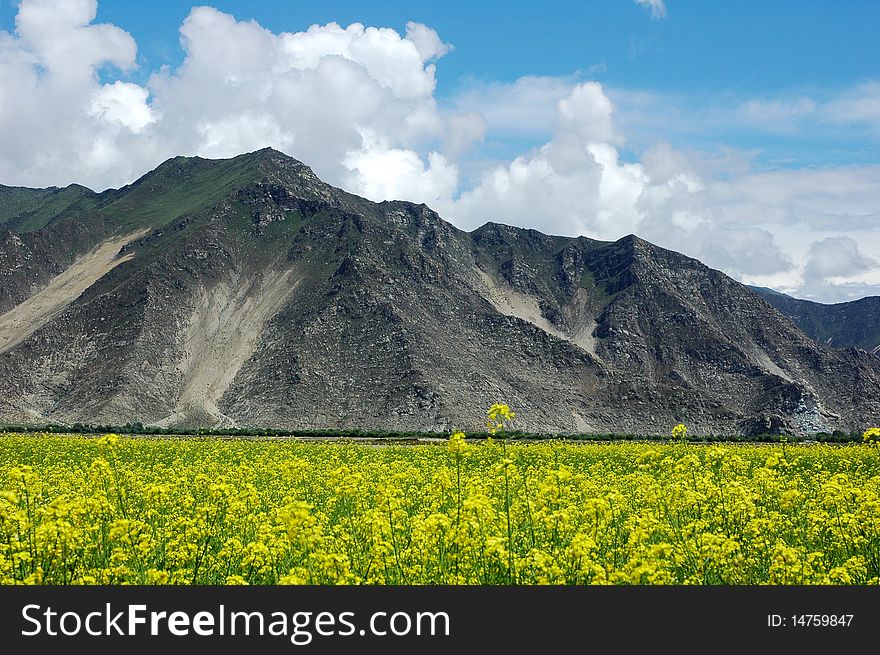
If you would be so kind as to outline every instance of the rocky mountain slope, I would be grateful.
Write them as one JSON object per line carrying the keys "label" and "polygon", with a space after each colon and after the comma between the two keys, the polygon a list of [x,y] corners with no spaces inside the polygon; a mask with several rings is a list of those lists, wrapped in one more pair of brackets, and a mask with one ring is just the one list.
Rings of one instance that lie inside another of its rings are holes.
{"label": "rocky mountain slope", "polygon": [[768,303],[793,320],[803,332],[812,338],[837,348],[856,347],[877,353],[880,352],[880,296],[872,296],[844,303],[826,304],[794,298],[770,289],[758,287],[749,287],[764,297]]}
{"label": "rocky mountain slope", "polygon": [[519,429],[555,432],[635,432],[664,435],[680,419],[695,433],[857,430],[880,417],[880,358],[858,349],[837,350],[814,341],[748,288],[692,259],[631,236],[613,242],[557,237],[492,223],[466,234],[425,206],[402,202],[373,203],[322,183],[305,164],[269,149],[226,160],[173,158],[128,187],[96,194],[80,187],[42,190],[0,188],[0,421],[114,423],[388,429],[479,429],[491,402],[506,401],[517,410]]}

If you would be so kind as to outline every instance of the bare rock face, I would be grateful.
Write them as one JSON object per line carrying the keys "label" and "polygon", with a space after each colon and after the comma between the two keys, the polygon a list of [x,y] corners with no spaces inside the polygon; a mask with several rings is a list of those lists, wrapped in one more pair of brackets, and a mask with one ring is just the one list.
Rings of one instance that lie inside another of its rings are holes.
{"label": "bare rock face", "polygon": [[695,433],[859,431],[880,416],[880,357],[855,348],[837,350],[813,340],[751,290],[697,261],[630,236],[612,243],[556,236],[490,223],[468,234],[454,228],[426,206],[402,202],[372,203],[322,183],[307,166],[275,151],[265,150],[227,160],[173,158],[128,187],[95,195],[87,190],[0,190],[0,422],[140,423],[170,426],[235,426],[437,430],[482,428],[486,406],[504,400],[518,411],[517,427],[530,431],[666,433],[681,420]]}

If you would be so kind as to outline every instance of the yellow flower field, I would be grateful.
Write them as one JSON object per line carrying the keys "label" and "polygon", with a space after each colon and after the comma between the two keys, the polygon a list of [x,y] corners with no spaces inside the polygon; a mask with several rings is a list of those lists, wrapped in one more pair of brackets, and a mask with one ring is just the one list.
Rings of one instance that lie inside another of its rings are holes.
{"label": "yellow flower field", "polygon": [[472,443],[462,435],[435,445],[381,447],[350,443],[201,439],[185,440],[0,434],[0,583],[9,584],[768,584],[877,584],[880,573],[880,452],[874,445],[693,445],[682,441],[666,444]]}

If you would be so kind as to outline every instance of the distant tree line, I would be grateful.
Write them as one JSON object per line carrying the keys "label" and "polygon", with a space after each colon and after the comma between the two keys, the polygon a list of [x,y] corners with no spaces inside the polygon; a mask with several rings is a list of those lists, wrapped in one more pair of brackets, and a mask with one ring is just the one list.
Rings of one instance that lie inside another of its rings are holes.
{"label": "distant tree line", "polygon": [[[160,427],[135,422],[120,425],[94,425],[79,423],[65,425],[52,423],[39,425],[1,425],[0,429],[7,432],[28,433],[61,433],[100,434],[113,433],[130,435],[232,437],[286,437],[397,440],[415,440],[425,438],[445,438],[452,431],[374,431],[355,429],[287,429],[248,427],[202,428]],[[840,443],[861,441],[863,435],[836,430],[832,433],[820,432],[807,437],[773,434],[741,435],[711,435],[689,436],[688,442],[729,442],[774,443],[823,442]],[[505,433],[504,438],[516,440],[546,440],[551,438],[590,442],[641,441],[669,441],[669,435],[614,434],[610,433],[578,433],[556,434],[536,433],[513,430]],[[473,439],[500,438],[487,432],[469,432],[466,437]]]}

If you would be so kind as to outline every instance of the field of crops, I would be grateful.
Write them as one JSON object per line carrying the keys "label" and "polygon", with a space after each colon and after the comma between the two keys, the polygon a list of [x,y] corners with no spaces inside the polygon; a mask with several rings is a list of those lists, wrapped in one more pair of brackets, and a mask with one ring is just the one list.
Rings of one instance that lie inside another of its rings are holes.
{"label": "field of crops", "polygon": [[301,584],[661,584],[877,584],[880,573],[880,449],[871,445],[728,445],[658,444],[474,443],[458,437],[443,443],[415,446],[382,446],[348,443],[198,439],[184,440],[0,434],[0,584]]}

